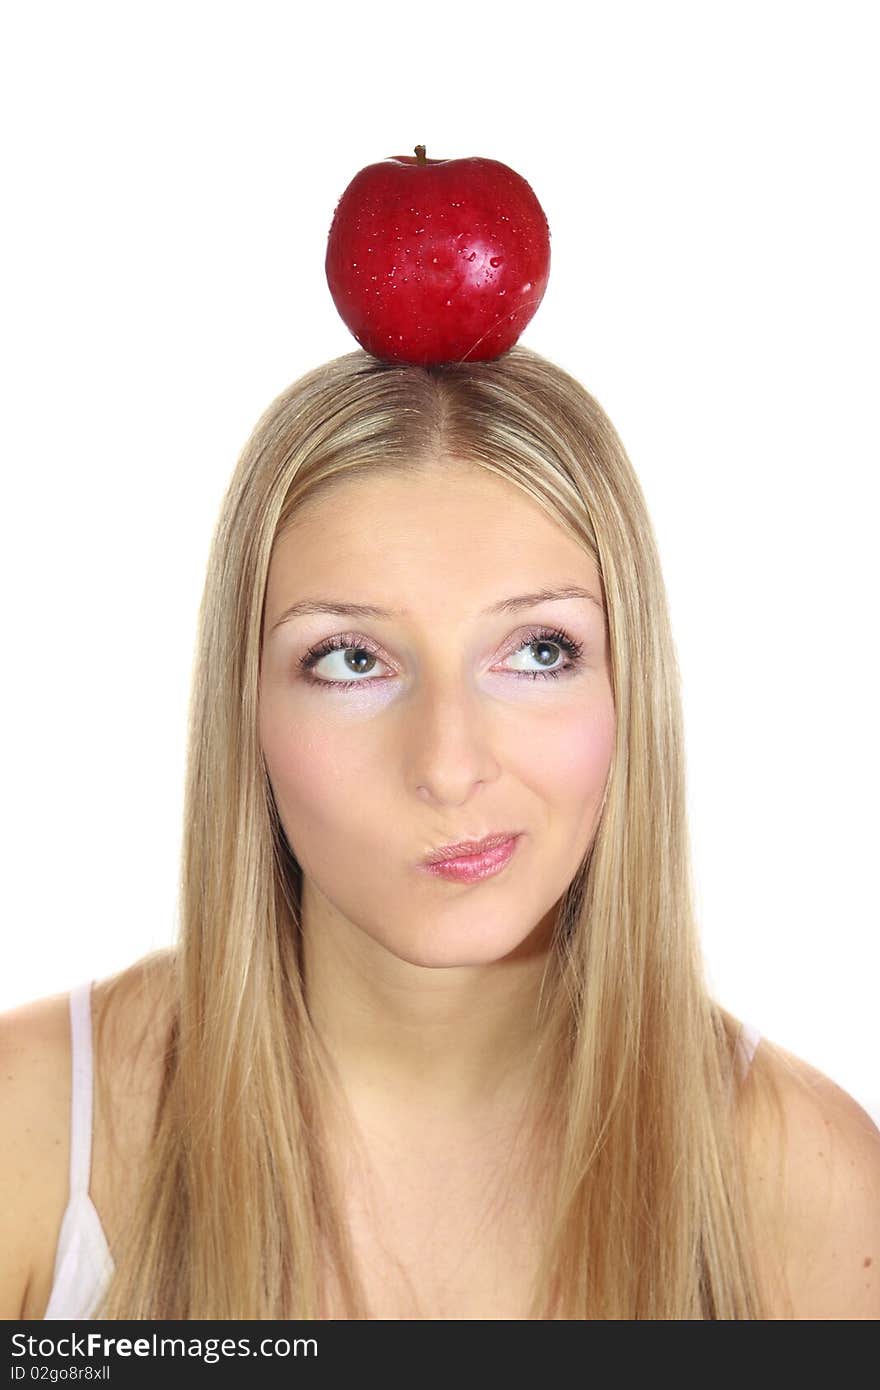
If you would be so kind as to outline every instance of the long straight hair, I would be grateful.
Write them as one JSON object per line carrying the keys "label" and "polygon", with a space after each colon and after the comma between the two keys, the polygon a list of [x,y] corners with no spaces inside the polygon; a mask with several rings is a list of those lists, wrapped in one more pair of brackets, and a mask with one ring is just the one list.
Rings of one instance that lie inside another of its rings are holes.
{"label": "long straight hair", "polygon": [[454,458],[488,470],[523,490],[581,545],[598,567],[605,603],[616,727],[612,764],[595,832],[558,912],[538,1011],[541,1045],[554,1079],[547,1092],[552,1182],[529,1318],[763,1318],[740,1142],[736,1021],[708,992],[695,919],[687,823],[680,681],[655,537],[635,472],[608,416],[580,383],[535,352],[518,345],[496,361],[422,367],[388,364],[357,350],[319,367],[290,385],[265,411],[242,452],[219,512],[201,605],[191,695],[177,941],[168,959],[162,1083],[148,1163],[102,1315],[109,1318],[227,1319],[320,1318],[330,1277],[345,1318],[369,1318],[370,1301],[356,1268],[324,1142],[323,1103],[332,1081],[307,1009],[302,967],[301,872],[280,823],[258,738],[258,694],[267,578],[274,542],[302,503],[342,481]]}

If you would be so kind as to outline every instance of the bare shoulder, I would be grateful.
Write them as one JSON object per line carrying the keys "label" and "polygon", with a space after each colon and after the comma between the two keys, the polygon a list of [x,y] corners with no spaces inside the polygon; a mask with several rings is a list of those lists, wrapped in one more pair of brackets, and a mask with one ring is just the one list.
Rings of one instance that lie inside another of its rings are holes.
{"label": "bare shoulder", "polygon": [[761,1248],[762,1275],[775,1319],[874,1319],[880,1316],[880,1130],[869,1115],[849,1093],[808,1063],[766,1039],[759,1045],[747,1087],[746,1170]]}
{"label": "bare shoulder", "polygon": [[132,1080],[134,1069],[163,1055],[175,992],[173,986],[175,955],[172,949],[166,948],[152,953],[117,974],[95,981],[92,991],[92,1015],[96,1056],[110,1083],[119,1079]]}
{"label": "bare shoulder", "polygon": [[[0,1269],[0,1318],[28,1317],[40,1301],[43,1285],[49,1284],[62,1217],[69,1197],[71,1077],[70,994],[66,990],[0,1012]],[[161,1016],[161,983],[171,969],[171,952],[154,953],[93,987],[93,1029],[112,999],[123,1007],[107,1012],[111,1035],[118,1042],[134,1036],[154,1005],[156,1018]],[[127,1024],[120,1022],[125,1000],[130,1004]],[[120,1057],[132,1054],[131,1044],[121,1046]]]}
{"label": "bare shoulder", "polygon": [[36,1250],[51,1237],[51,1229],[59,1201],[64,1205],[67,1177],[64,1169],[66,1112],[70,1098],[70,1052],[68,998],[66,993],[38,999],[0,1013],[0,1252],[0,1317],[8,1319],[21,1317]]}
{"label": "bare shoulder", "polygon": [[159,1107],[169,1029],[173,1012],[175,955],[170,949],[148,955],[126,971],[96,982],[92,990],[95,1067],[94,1112],[94,1138],[92,1158],[91,1195],[113,1252],[129,1222],[138,1183],[151,1143]]}

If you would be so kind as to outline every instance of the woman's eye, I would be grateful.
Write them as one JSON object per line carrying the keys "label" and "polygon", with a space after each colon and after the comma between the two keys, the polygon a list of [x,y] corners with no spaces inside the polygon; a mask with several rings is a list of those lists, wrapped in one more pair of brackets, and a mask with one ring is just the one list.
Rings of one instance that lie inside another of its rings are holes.
{"label": "woman's eye", "polygon": [[525,643],[512,654],[513,657],[525,656],[529,661],[535,661],[537,666],[518,667],[520,674],[533,675],[547,674],[555,675],[567,667],[563,659],[565,649],[561,641],[543,638],[537,640],[533,639]]}
{"label": "woman's eye", "polygon": [[332,684],[356,684],[363,683],[363,678],[372,675],[377,662],[381,663],[379,657],[362,646],[347,645],[319,652],[308,655],[304,664],[307,672],[313,671],[320,663],[324,663],[325,671],[322,676],[313,678],[317,683]]}

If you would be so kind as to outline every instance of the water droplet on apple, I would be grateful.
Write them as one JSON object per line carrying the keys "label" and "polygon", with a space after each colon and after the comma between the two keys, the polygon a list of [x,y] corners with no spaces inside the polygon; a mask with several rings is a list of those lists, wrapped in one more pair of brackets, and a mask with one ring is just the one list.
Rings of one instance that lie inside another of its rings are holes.
{"label": "water droplet on apple", "polygon": [[473,262],[476,258],[476,254],[475,252],[471,252],[471,253],[468,257],[468,262]]}
{"label": "water droplet on apple", "polygon": [[500,297],[505,295],[506,291],[503,289],[498,292],[499,296]]}
{"label": "water droplet on apple", "polygon": [[353,269],[357,269],[358,265],[358,263],[356,262],[352,262],[351,264],[351,268]]}
{"label": "water droplet on apple", "polygon": [[498,257],[491,257],[490,260],[490,264],[493,268],[497,268],[502,262],[502,258]]}
{"label": "water droplet on apple", "polygon": [[452,303],[452,302],[449,298],[446,302],[446,307],[450,307]]}
{"label": "water droplet on apple", "polygon": [[527,282],[522,286],[522,291],[525,292],[531,289],[531,282]]}

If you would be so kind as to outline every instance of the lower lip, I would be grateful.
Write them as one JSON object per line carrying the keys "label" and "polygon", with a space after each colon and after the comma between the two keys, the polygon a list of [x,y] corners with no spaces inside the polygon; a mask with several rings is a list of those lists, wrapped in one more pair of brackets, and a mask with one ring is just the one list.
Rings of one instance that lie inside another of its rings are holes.
{"label": "lower lip", "polygon": [[425,869],[431,874],[455,881],[464,882],[478,881],[498,873],[510,860],[517,846],[519,836],[515,836],[501,844],[479,855],[471,855],[452,860],[426,864]]}

